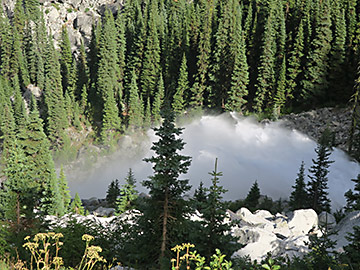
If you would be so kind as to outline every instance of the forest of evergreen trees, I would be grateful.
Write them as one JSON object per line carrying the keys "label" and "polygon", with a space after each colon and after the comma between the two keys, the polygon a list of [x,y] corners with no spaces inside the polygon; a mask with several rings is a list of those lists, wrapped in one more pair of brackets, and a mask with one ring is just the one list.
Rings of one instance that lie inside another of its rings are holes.
{"label": "forest of evergreen trees", "polygon": [[[3,8],[0,8],[0,99],[1,189],[0,206],[11,205],[11,209],[0,208],[0,219],[10,219],[20,226],[20,216],[34,217],[34,208],[46,214],[63,215],[70,200],[63,170],[57,177],[53,158],[75,150],[73,134],[90,133],[89,142],[113,147],[124,132],[145,130],[160,123],[160,112],[165,107],[170,107],[177,115],[194,110],[236,111],[245,115],[253,113],[277,119],[281,114],[324,106],[347,105],[351,98],[358,102],[360,85],[354,90],[354,82],[358,81],[357,67],[360,61],[360,1],[354,0],[127,0],[117,15],[106,10],[102,19],[94,26],[89,47],[82,46],[73,53],[65,24],[62,30],[62,38],[57,47],[45,24],[42,7],[38,0],[16,0],[13,18],[9,18]],[[30,85],[39,89],[42,95],[22,98]],[[182,190],[174,188],[179,197],[187,185],[183,182]],[[213,174],[215,184],[218,176],[215,168]],[[150,188],[155,184],[149,180],[146,185]],[[354,112],[360,108],[354,105]]]}

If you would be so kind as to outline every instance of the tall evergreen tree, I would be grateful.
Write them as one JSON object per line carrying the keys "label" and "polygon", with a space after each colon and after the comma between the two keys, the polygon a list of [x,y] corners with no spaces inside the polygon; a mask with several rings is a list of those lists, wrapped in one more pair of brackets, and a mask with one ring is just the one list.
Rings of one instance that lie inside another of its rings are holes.
{"label": "tall evergreen tree", "polygon": [[247,196],[244,201],[245,206],[251,211],[255,211],[257,206],[258,206],[260,197],[260,190],[257,181],[255,181],[248,193]]}
{"label": "tall evergreen tree", "polygon": [[293,211],[299,209],[304,209],[308,206],[307,203],[307,194],[305,180],[305,166],[304,162],[302,162],[299,170],[298,175],[295,181],[295,185],[291,187],[294,189],[291,194],[290,197],[289,205],[291,210]]}
{"label": "tall evergreen tree", "polygon": [[329,85],[327,78],[328,72],[328,64],[332,38],[331,23],[331,13],[329,0],[325,0],[321,2],[319,13],[316,21],[315,32],[315,36],[311,43],[311,48],[307,56],[307,62],[305,68],[304,78],[302,81],[303,92],[302,93],[302,98],[306,100],[313,100],[317,102],[321,101],[324,97],[325,91]]}
{"label": "tall evergreen tree", "polygon": [[70,205],[70,212],[76,214],[80,215],[84,215],[85,213],[84,207],[83,207],[81,199],[78,193],[76,192],[75,196],[73,200]]}
{"label": "tall evergreen tree", "polygon": [[120,195],[120,190],[119,183],[118,179],[114,179],[116,180],[111,181],[110,186],[109,184],[107,192],[106,197],[107,204],[111,207],[114,207],[115,209],[117,199]]}
{"label": "tall evergreen tree", "polygon": [[63,215],[68,213],[70,205],[71,199],[70,193],[67,180],[64,171],[63,166],[61,166],[58,180],[59,192],[61,197],[61,201],[59,205],[59,209],[58,214],[59,216],[63,216]]}
{"label": "tall evergreen tree", "polygon": [[136,178],[135,180],[134,174],[131,168],[130,167],[127,175],[125,179],[125,183],[121,188],[119,192],[119,196],[117,200],[116,201],[117,208],[116,210],[116,214],[121,214],[128,210],[130,210],[133,206],[134,202],[137,198],[138,197],[138,193],[135,188],[136,188]]}
{"label": "tall evergreen tree", "polygon": [[275,64],[276,43],[274,30],[274,26],[276,19],[274,16],[274,9],[273,4],[271,1],[268,8],[269,10],[264,28],[261,50],[262,50],[258,67],[258,74],[256,87],[257,89],[253,103],[253,109],[257,112],[261,112],[267,107],[267,103],[272,94],[274,90],[275,84]]}
{"label": "tall evergreen tree", "polygon": [[105,13],[105,17],[100,39],[99,42],[99,47],[98,58],[99,60],[97,74],[97,89],[98,95],[102,100],[102,118],[101,137],[103,142],[110,142],[112,137],[120,128],[121,122],[119,116],[119,109],[116,102],[115,95],[119,93],[118,73],[119,75],[118,64],[116,36],[116,31],[114,19],[112,14],[108,9]]}
{"label": "tall evergreen tree", "polygon": [[185,105],[185,101],[184,96],[186,95],[187,91],[189,88],[188,84],[188,80],[187,63],[185,54],[183,54],[181,65],[179,72],[179,76],[178,78],[176,91],[174,97],[173,95],[172,107],[175,113],[181,114],[184,109]]}
{"label": "tall evergreen tree", "polygon": [[345,206],[346,211],[360,210],[360,174],[359,174],[356,179],[351,179],[351,181],[353,181],[355,183],[354,192],[350,189],[345,193],[346,201],[347,201],[346,208]]}
{"label": "tall evergreen tree", "polygon": [[327,190],[328,188],[327,184],[328,180],[327,175],[329,172],[328,168],[333,161],[328,160],[331,153],[331,146],[329,146],[329,138],[326,132],[324,132],[321,137],[315,151],[317,155],[317,158],[312,160],[313,164],[309,170],[310,175],[307,176],[311,179],[307,184],[307,188],[309,207],[315,210],[318,214],[323,211],[330,212],[330,201]]}
{"label": "tall evergreen tree", "polygon": [[231,77],[231,86],[227,94],[228,95],[225,106],[226,110],[242,112],[246,103],[246,99],[248,92],[247,88],[249,81],[249,76],[247,60],[246,53],[246,46],[244,36],[244,32],[241,26],[241,16],[239,15],[240,9],[238,8],[236,19],[235,32],[233,41],[232,50],[232,55],[234,58],[234,65]]}
{"label": "tall evergreen tree", "polygon": [[152,107],[152,111],[153,121],[154,126],[159,125],[161,120],[161,116],[160,113],[164,100],[164,84],[162,74],[161,72],[160,75],[158,79],[157,90]]}
{"label": "tall evergreen tree", "polygon": [[136,80],[136,77],[135,70],[133,70],[131,76],[131,81],[130,83],[128,93],[129,91],[128,104],[128,112],[127,110],[128,118],[128,126],[134,127],[135,128],[139,128],[143,126],[143,107],[142,99],[140,98]]}
{"label": "tall evergreen tree", "polygon": [[[146,240],[143,244],[142,248],[147,250],[148,254],[152,254],[152,257],[158,257],[160,265],[160,269],[164,269],[165,258],[168,258],[170,248],[175,242],[173,241],[179,241],[177,232],[181,227],[185,220],[185,216],[188,212],[185,202],[183,198],[184,193],[190,190],[190,186],[187,180],[180,180],[179,176],[187,172],[191,162],[191,158],[177,153],[182,150],[185,144],[181,138],[176,137],[182,134],[182,129],[175,127],[174,120],[174,114],[168,111],[164,116],[163,124],[158,128],[154,128],[156,136],[159,136],[159,141],[153,143],[151,149],[155,151],[155,156],[149,158],[145,158],[144,161],[153,163],[154,175],[143,182],[143,185],[149,189],[149,193],[151,197],[147,201],[149,209],[143,213],[142,221],[151,220],[153,230],[145,231],[141,239]],[[153,239],[149,243],[147,239]]]}
{"label": "tall evergreen tree", "polygon": [[231,229],[231,224],[224,222],[227,214],[227,204],[223,200],[223,194],[227,192],[223,187],[219,185],[219,178],[223,174],[217,171],[217,160],[216,158],[214,171],[208,174],[212,176],[211,182],[212,181],[210,188],[205,189],[206,198],[200,205],[200,212],[202,219],[200,222],[202,226],[200,230],[196,235],[199,241],[196,245],[198,252],[208,258],[210,258],[212,254],[214,254],[216,248],[221,247],[222,252],[230,256],[240,246],[236,244],[236,238],[227,232]]}

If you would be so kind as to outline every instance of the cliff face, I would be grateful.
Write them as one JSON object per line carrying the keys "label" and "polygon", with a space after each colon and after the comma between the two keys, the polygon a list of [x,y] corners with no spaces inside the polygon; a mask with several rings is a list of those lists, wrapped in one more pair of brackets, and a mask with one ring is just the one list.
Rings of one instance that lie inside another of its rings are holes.
{"label": "cliff face", "polygon": [[[123,0],[51,0],[53,1],[45,0],[39,0],[41,9],[43,11],[45,22],[49,31],[52,35],[55,41],[55,45],[60,40],[62,28],[65,24],[67,28],[73,52],[80,46],[82,39],[86,47],[89,43],[93,24],[99,20],[107,8],[111,10],[115,15],[123,4]],[[4,9],[10,19],[13,17],[13,12],[15,4],[15,0],[2,0]]]}

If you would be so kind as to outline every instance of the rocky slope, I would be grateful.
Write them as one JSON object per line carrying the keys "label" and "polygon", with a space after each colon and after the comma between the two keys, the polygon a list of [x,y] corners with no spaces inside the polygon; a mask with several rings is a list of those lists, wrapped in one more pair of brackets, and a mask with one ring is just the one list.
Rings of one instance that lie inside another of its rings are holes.
{"label": "rocky slope", "polygon": [[[91,35],[92,25],[99,20],[107,8],[111,10],[115,15],[123,4],[123,0],[47,0],[39,0],[47,28],[52,35],[56,45],[61,37],[62,26],[66,26],[69,34],[69,38],[72,46],[73,51],[81,45],[81,41],[82,39],[86,47],[89,43]],[[12,19],[15,2],[14,0],[3,0],[4,9],[10,18]]]}
{"label": "rocky slope", "polygon": [[318,140],[325,128],[329,128],[333,132],[335,136],[335,146],[345,151],[347,150],[349,137],[349,132],[351,124],[351,118],[352,114],[350,108],[323,108],[295,114],[293,113],[284,116],[280,118],[284,127],[297,130],[307,135],[315,140]]}

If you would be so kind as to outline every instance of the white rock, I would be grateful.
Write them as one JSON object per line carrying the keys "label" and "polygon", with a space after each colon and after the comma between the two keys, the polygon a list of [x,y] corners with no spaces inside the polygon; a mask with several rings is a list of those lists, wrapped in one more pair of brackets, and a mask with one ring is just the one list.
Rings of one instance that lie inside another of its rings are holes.
{"label": "white rock", "polygon": [[313,230],[317,231],[318,225],[318,217],[316,213],[313,209],[302,209],[294,211],[294,215],[293,217],[288,224],[290,230],[292,235],[297,236],[304,235],[308,234],[311,230]]}
{"label": "white rock", "polygon": [[266,230],[271,231],[274,227],[273,223],[266,219],[260,216],[253,215],[248,209],[243,207],[244,208],[242,208],[236,212],[237,216],[241,219],[243,223],[251,225],[260,227]]}

